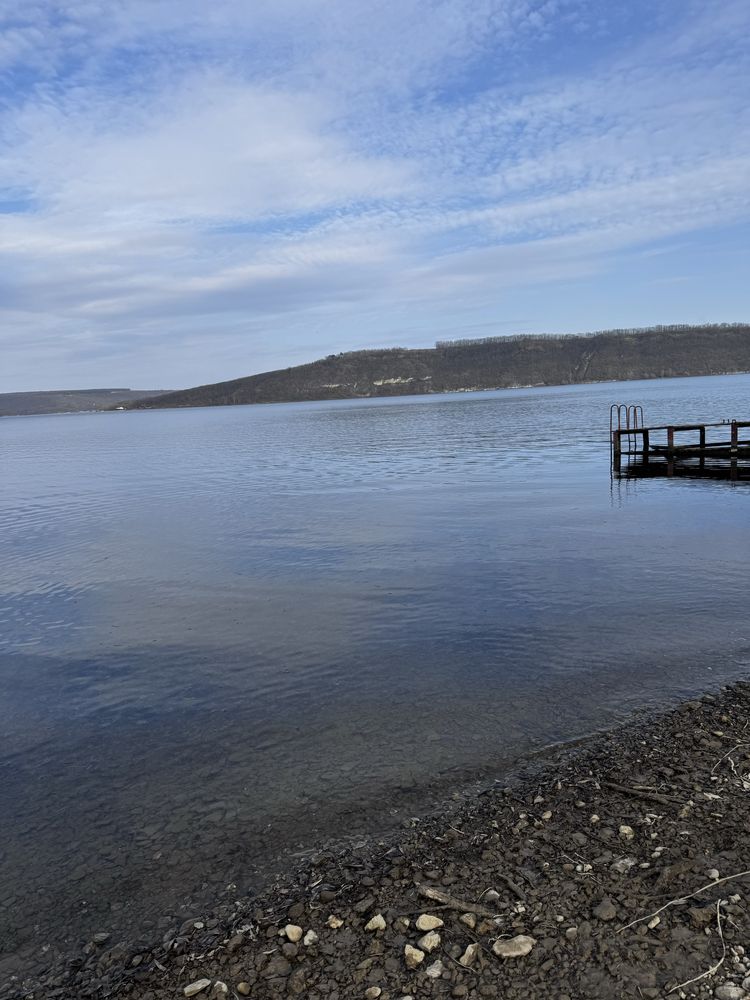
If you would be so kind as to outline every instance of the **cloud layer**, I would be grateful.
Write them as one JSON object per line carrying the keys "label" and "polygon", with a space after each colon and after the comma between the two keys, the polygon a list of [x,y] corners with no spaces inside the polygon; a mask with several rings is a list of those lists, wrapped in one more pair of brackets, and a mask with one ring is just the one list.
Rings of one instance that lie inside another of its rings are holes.
{"label": "cloud layer", "polygon": [[747,102],[749,7],[734,0],[630,5],[625,12],[591,0],[409,0],[364,5],[356,0],[216,0],[209,6],[189,0],[27,3],[0,2],[0,390],[105,384],[178,386],[230,377],[366,344],[429,344],[438,336],[540,329],[556,330],[663,321],[747,318],[743,287],[750,186],[750,109]]}

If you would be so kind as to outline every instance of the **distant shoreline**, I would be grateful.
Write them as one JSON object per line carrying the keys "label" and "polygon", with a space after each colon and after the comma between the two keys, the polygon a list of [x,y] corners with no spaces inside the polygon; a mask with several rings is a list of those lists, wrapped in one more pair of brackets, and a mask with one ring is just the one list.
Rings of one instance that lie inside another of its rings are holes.
{"label": "distant shoreline", "polygon": [[[488,393],[534,389],[575,387],[591,385],[618,384],[626,384],[631,382],[669,380],[684,378],[716,378],[750,374],[750,368],[742,370],[710,373],[694,375],[647,376],[630,379],[601,379],[582,382],[540,383],[479,388],[463,388],[414,394],[375,396],[338,397],[334,399],[323,399],[265,402],[238,404],[214,404],[149,407],[156,410],[216,408],[229,405],[245,406],[266,405],[288,405],[296,403],[321,402],[353,402],[371,400],[392,400],[432,398],[457,394]],[[1,413],[0,418],[65,416],[110,414],[118,412],[134,412],[138,409],[147,408],[123,407],[109,407],[100,409],[73,410],[33,413]]]}
{"label": "distant shoreline", "polygon": [[171,408],[414,396],[507,389],[593,384],[618,381],[747,373],[750,369],[750,324],[729,324],[697,327],[681,326],[560,336],[531,335],[490,338],[477,341],[439,342],[434,348],[365,350],[333,355],[310,363],[154,396],[126,404],[129,409]]}

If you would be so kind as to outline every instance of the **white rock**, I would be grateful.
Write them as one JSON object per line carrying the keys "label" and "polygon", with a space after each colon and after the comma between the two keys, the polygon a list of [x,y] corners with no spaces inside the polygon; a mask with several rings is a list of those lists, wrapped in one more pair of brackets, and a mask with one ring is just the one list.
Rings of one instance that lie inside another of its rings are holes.
{"label": "white rock", "polygon": [[647,925],[648,929],[653,929],[661,923],[661,919],[657,914],[649,921]]}
{"label": "white rock", "polygon": [[429,977],[435,979],[440,978],[443,972],[443,964],[441,960],[437,960],[425,969],[425,974]]}
{"label": "white rock", "polygon": [[329,916],[326,922],[328,927],[333,929],[337,929],[343,926],[343,920],[333,914]]}
{"label": "white rock", "polygon": [[714,868],[707,871],[706,873],[707,877],[711,880],[716,880],[720,878],[720,874],[718,870]]}
{"label": "white rock", "polygon": [[475,914],[467,912],[468,913],[461,914],[458,920],[471,929],[475,929],[477,923],[477,919]]}
{"label": "white rock", "polygon": [[619,828],[619,834],[622,839],[626,841],[632,841],[635,836],[635,832],[631,826],[625,825],[621,825]]}
{"label": "white rock", "polygon": [[468,945],[464,953],[459,959],[459,964],[469,969],[474,963],[480,951],[480,945],[477,943],[473,943]]}
{"label": "white rock", "polygon": [[376,986],[372,986],[365,991],[365,996],[366,1000],[376,1000],[380,997],[382,992],[381,988]]}
{"label": "white rock", "polygon": [[222,981],[217,980],[214,984],[212,992],[212,997],[215,1000],[220,1000],[228,996],[229,990],[227,984]]}
{"label": "white rock", "polygon": [[533,937],[525,935],[518,935],[508,940],[499,939],[495,942],[492,949],[494,954],[503,958],[512,958],[525,956],[530,953],[537,941]]}
{"label": "white rock", "polygon": [[404,950],[406,968],[412,969],[416,968],[425,958],[425,953],[411,945],[407,944]]}
{"label": "white rock", "polygon": [[590,823],[592,824],[596,824],[600,822],[600,816],[597,814],[592,814],[590,817]]}
{"label": "white rock", "polygon": [[426,914],[421,914],[416,921],[416,928],[421,931],[431,931],[444,926],[443,920],[434,915]]}
{"label": "white rock", "polygon": [[747,995],[744,989],[734,984],[726,983],[717,987],[714,992],[714,997],[718,1000],[743,1000]]}
{"label": "white rock", "polygon": [[187,997],[193,997],[208,988],[211,984],[211,979],[200,979],[184,987],[183,993]]}
{"label": "white rock", "polygon": [[636,858],[628,857],[618,859],[609,867],[612,871],[618,874],[625,874],[633,867],[637,864]]}
{"label": "white rock", "polygon": [[541,819],[546,822],[550,820],[551,819],[553,814],[552,811],[548,810],[541,814]]}
{"label": "white rock", "polygon": [[365,931],[381,931],[386,929],[386,922],[382,914],[377,914],[371,918],[365,926]]}
{"label": "white rock", "polygon": [[436,931],[430,931],[419,939],[417,943],[420,949],[427,953],[431,953],[434,949],[440,945],[441,937]]}
{"label": "white rock", "polygon": [[303,944],[308,947],[315,944],[319,941],[319,937],[315,931],[311,929],[307,931],[303,939]]}
{"label": "white rock", "polygon": [[742,988],[746,991],[750,991],[750,977],[747,978],[742,981]]}
{"label": "white rock", "polygon": [[284,932],[287,938],[294,943],[298,943],[303,937],[303,929],[297,925],[287,924],[284,929]]}
{"label": "white rock", "polygon": [[500,893],[493,889],[489,889],[484,895],[484,901],[488,902],[493,904],[499,902],[501,898]]}

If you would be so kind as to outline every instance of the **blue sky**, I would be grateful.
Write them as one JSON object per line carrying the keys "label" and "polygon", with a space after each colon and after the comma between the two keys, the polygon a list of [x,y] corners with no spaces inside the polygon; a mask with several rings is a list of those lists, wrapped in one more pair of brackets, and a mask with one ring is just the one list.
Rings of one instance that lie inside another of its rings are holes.
{"label": "blue sky", "polygon": [[750,178],[750,5],[744,0],[368,0],[7,0],[0,0],[0,391],[102,385],[176,387],[230,378],[365,346],[430,346],[439,338],[525,332],[564,332],[676,322],[748,320]]}

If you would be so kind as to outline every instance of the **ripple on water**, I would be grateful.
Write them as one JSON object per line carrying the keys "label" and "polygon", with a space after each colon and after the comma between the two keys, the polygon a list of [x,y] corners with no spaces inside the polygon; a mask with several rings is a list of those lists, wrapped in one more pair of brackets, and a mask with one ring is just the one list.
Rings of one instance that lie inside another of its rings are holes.
{"label": "ripple on water", "polygon": [[626,392],[654,423],[743,412],[750,376],[424,398],[0,421],[0,736],[0,806],[4,820],[0,945],[7,952],[96,930],[143,927],[191,893],[196,908],[227,882],[251,886],[258,868],[280,853],[325,835],[368,830],[406,815],[464,781],[500,771],[516,754],[597,729],[634,707],[658,704],[739,675],[750,661],[750,638],[744,625],[750,491],[723,483],[609,482],[606,431],[609,401]]}

